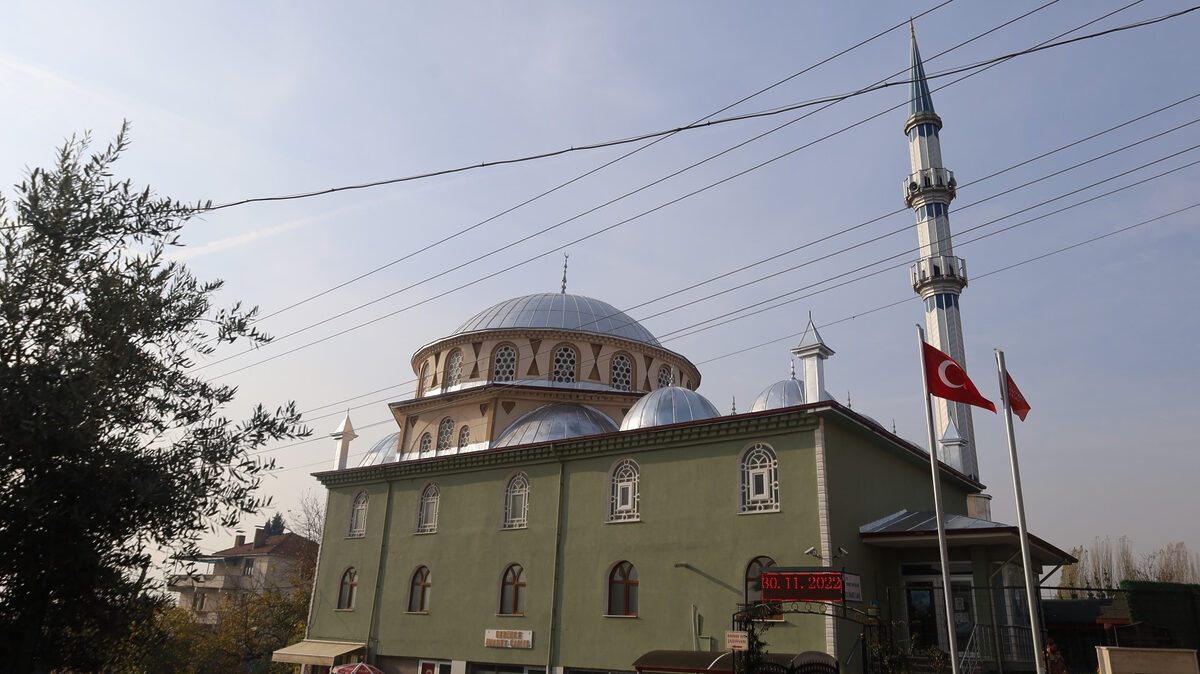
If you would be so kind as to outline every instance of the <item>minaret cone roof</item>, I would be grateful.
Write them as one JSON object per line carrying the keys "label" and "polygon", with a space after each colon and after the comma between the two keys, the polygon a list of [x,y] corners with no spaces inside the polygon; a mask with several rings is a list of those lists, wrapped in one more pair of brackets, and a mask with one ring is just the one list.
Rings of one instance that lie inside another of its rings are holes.
{"label": "minaret cone roof", "polygon": [[910,117],[925,113],[935,113],[929,88],[914,32],[911,37],[910,104]]}

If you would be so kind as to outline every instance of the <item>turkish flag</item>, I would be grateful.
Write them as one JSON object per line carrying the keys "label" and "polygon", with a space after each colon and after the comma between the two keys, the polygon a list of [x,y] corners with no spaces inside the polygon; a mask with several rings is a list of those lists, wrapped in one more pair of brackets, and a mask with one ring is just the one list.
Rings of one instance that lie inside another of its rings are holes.
{"label": "turkish flag", "polygon": [[1010,375],[1006,371],[1007,389],[1008,397],[1011,411],[1019,417],[1021,421],[1025,420],[1027,413],[1032,409]]}
{"label": "turkish flag", "polygon": [[927,343],[923,343],[926,379],[929,393],[934,396],[991,410],[993,414],[997,412],[995,405],[980,394],[961,366],[948,355]]}

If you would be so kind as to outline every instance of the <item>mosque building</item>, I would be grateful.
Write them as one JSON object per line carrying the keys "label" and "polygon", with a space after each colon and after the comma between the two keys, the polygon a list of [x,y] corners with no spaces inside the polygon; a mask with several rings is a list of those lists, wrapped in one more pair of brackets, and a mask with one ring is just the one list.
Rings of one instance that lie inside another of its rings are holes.
{"label": "mosque building", "polygon": [[[416,395],[389,405],[397,426],[354,466],[348,465],[354,430],[348,416],[333,435],[336,448],[332,468],[315,475],[328,491],[327,512],[306,638],[275,653],[274,659],[317,668],[362,660],[395,674],[583,674],[591,672],[731,672],[734,666],[725,639],[735,613],[762,599],[761,573],[772,568],[816,567],[846,573],[842,602],[783,602],[755,619],[772,658],[785,665],[808,661],[850,672],[865,671],[875,643],[945,649],[947,641],[928,452],[829,396],[824,363],[834,355],[811,319],[793,354],[800,371],[766,387],[747,412],[724,415],[698,391],[702,374],[686,356],[667,349],[636,320],[601,300],[567,293],[565,279],[560,292],[521,296],[485,309],[412,355]],[[1007,590],[1022,578],[1017,527],[993,521],[978,471],[968,407],[942,403],[937,410],[942,447],[950,452],[940,469],[950,549],[953,623],[961,653],[988,672],[1033,668],[1024,592]],[[912,285],[924,300],[930,342],[964,363],[959,297],[966,284],[965,264],[950,249],[948,205],[956,190],[953,175],[942,166],[936,116],[914,36],[912,43],[912,105],[906,126],[913,172],[905,182],[905,201],[917,214],[922,254],[912,270]],[[1047,568],[1072,561],[1069,553],[1031,536],[1034,565]]]}

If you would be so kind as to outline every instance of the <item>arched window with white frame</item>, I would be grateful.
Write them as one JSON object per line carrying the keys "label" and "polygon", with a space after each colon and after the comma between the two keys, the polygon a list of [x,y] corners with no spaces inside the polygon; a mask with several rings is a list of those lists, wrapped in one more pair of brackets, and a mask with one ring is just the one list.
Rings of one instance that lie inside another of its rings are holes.
{"label": "arched window with white frame", "polygon": [[623,459],[615,463],[610,473],[610,482],[608,512],[607,522],[639,521],[640,517],[640,469],[637,463],[631,459]]}
{"label": "arched window with white frame", "polygon": [[502,529],[518,529],[527,527],[527,518],[530,486],[528,477],[523,471],[511,476],[505,487],[504,515]]}
{"label": "arched window with white frame", "polygon": [[459,451],[466,449],[470,443],[470,429],[468,425],[463,425],[460,430],[458,436],[458,442],[457,447]]}
{"label": "arched window with white frame", "polygon": [[778,479],[778,462],[774,450],[766,443],[755,443],[744,451],[740,460],[739,481],[739,513],[775,512],[779,510],[780,505]]}
{"label": "arched window with white frame", "polygon": [[658,387],[663,388],[673,385],[674,378],[672,374],[671,369],[664,365],[659,368],[658,375]]}
{"label": "arched window with white frame", "polygon": [[452,418],[446,417],[439,423],[436,451],[438,455],[448,452],[451,446],[454,433],[455,423]]}
{"label": "arched window with white frame", "polygon": [[446,389],[459,385],[462,377],[463,351],[456,349],[450,355],[447,361],[446,369],[445,384]]}
{"label": "arched window with white frame", "polygon": [[626,354],[616,354],[611,361],[611,377],[610,375],[611,386],[615,389],[623,391],[631,391],[633,387],[634,375],[632,361]]}
{"label": "arched window with white frame", "polygon": [[432,444],[432,436],[427,432],[421,435],[418,444],[418,458],[424,458],[431,455],[433,445]]}
{"label": "arched window with white frame", "polygon": [[578,358],[576,350],[572,347],[568,345],[564,345],[557,348],[553,355],[551,381],[562,383],[573,383],[577,381],[577,372]]}
{"label": "arched window with white frame", "polygon": [[506,344],[497,348],[493,356],[492,373],[492,382],[511,382],[516,379],[517,367],[517,350],[511,345]]}
{"label": "arched window with white frame", "polygon": [[420,534],[435,533],[437,529],[437,522],[440,503],[440,490],[436,483],[430,482],[423,490],[419,500],[415,532]]}
{"label": "arched window with white frame", "polygon": [[351,505],[347,537],[354,538],[365,536],[368,495],[365,490],[361,490],[355,496]]}

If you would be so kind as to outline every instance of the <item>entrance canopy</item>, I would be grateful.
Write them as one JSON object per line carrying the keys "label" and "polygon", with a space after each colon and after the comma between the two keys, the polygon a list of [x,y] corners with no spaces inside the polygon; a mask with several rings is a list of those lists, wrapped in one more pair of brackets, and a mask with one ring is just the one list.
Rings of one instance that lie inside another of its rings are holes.
{"label": "entrance canopy", "polygon": [[[712,674],[732,674],[734,667],[732,652],[655,650],[646,653],[637,659],[633,664],[638,673],[647,674],[654,672],[676,673],[689,672]],[[786,668],[815,663],[826,664],[836,667],[836,660],[827,654],[813,651],[799,654],[767,653],[763,656],[766,663]]]}
{"label": "entrance canopy", "polygon": [[[908,548],[934,547],[938,545],[935,513],[931,511],[901,511],[860,527],[860,534],[864,544],[881,547]],[[945,520],[947,543],[949,547],[972,546],[1007,546],[1020,549],[1019,531],[1017,526],[946,513]],[[1078,561],[1068,553],[1030,533],[1029,538],[1032,561],[1036,564],[1047,565],[1070,564]]]}
{"label": "entrance canopy", "polygon": [[328,666],[334,666],[336,658],[364,650],[365,643],[317,640],[304,640],[275,651],[272,656],[272,661],[301,664]]}

